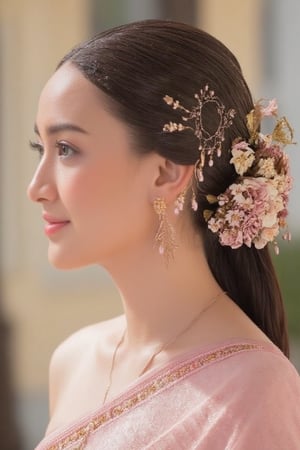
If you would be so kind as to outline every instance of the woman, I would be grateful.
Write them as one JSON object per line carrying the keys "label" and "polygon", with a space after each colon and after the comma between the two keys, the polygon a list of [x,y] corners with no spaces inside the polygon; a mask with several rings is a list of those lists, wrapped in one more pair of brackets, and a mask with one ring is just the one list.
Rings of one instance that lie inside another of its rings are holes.
{"label": "woman", "polygon": [[[254,105],[237,60],[223,44],[204,32],[186,25],[161,21],[145,21],[122,26],[105,32],[78,46],[65,56],[41,93],[36,122],[37,141],[31,144],[40,152],[41,160],[29,188],[29,197],[41,205],[49,239],[49,260],[57,268],[68,269],[96,263],[107,269],[120,289],[125,315],[83,329],[71,336],[54,353],[50,369],[50,421],[46,436],[38,449],[242,449],[300,449],[300,384],[298,374],[288,360],[288,340],[282,299],[267,247],[268,241],[276,246],[275,237],[284,226],[290,181],[284,145],[292,141],[291,129],[286,119],[278,119],[276,103]],[[276,120],[273,134],[259,134],[261,122],[266,115]]]}

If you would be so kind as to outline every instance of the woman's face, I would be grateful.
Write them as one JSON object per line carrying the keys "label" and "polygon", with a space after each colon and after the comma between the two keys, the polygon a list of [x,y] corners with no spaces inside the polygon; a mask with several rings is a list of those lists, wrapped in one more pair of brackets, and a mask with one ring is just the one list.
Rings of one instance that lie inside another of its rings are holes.
{"label": "woman's face", "polygon": [[37,141],[36,145],[41,157],[38,167],[28,189],[29,198],[40,203],[45,223],[45,231],[49,239],[49,261],[58,268],[71,268],[100,263],[104,266],[118,254],[119,258],[149,241],[151,246],[157,223],[151,205],[152,199],[149,187],[155,176],[155,154],[151,153],[146,156],[139,156],[134,152],[130,132],[127,126],[111,114],[105,106],[105,96],[72,65],[68,62],[58,70],[47,83],[41,95],[38,108],[36,124]]}

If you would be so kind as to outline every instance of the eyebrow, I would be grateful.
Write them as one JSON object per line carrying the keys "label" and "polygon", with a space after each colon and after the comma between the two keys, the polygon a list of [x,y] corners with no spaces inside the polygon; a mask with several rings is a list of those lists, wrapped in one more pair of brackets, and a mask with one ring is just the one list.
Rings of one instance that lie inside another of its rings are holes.
{"label": "eyebrow", "polygon": [[[88,134],[88,132],[82,128],[77,125],[70,123],[59,123],[57,124],[51,125],[46,128],[46,133],[49,135],[55,134],[62,131],[73,131],[85,134]],[[34,125],[34,132],[39,136],[40,136],[40,132],[39,131],[36,122]]]}

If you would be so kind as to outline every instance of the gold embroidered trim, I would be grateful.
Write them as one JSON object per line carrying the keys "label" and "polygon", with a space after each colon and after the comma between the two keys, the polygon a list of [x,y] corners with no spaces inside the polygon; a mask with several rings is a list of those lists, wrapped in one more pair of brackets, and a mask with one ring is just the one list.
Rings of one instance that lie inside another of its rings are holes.
{"label": "gold embroidered trim", "polygon": [[247,351],[261,348],[261,346],[254,344],[235,344],[216,350],[195,358],[190,362],[184,363],[177,368],[157,377],[156,381],[151,381],[138,392],[134,393],[130,398],[121,401],[119,405],[112,406],[109,410],[96,416],[85,425],[82,426],[77,430],[73,432],[68,436],[63,438],[57,443],[48,447],[47,450],[62,450],[71,444],[79,445],[72,450],[82,450],[87,442],[90,434],[98,429],[104,424],[131,409],[151,396],[167,386],[183,378],[196,370],[216,361],[216,360],[223,359],[239,352]]}

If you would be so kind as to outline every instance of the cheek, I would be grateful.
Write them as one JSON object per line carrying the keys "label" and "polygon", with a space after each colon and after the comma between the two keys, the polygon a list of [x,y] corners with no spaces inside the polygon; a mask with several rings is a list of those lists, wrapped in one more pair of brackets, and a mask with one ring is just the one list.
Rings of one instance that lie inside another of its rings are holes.
{"label": "cheek", "polygon": [[139,168],[128,165],[124,167],[114,167],[110,171],[105,165],[90,167],[78,167],[61,174],[59,180],[59,192],[60,200],[72,224],[71,231],[65,241],[63,257],[61,252],[56,253],[51,246],[52,262],[56,258],[62,264],[61,259],[66,258],[65,267],[78,267],[90,264],[103,264],[114,255],[119,256],[123,252],[131,251],[135,248],[145,244],[150,239],[152,248],[156,228],[153,224],[154,213],[151,206],[147,202],[145,177]]}
{"label": "cheek", "polygon": [[91,214],[96,214],[106,196],[105,193],[110,191],[110,187],[106,180],[100,170],[86,170],[81,168],[77,170],[72,170],[72,172],[62,175],[59,190],[61,200],[70,215],[70,219],[76,224],[77,221],[85,218]]}
{"label": "cheek", "polygon": [[138,172],[129,168],[109,167],[106,165],[75,169],[63,176],[61,182],[60,196],[75,228],[80,229],[84,227],[87,232],[87,226],[91,232],[100,228],[112,231],[114,227],[125,228],[127,222],[136,220],[145,201],[140,182],[138,179]]}

